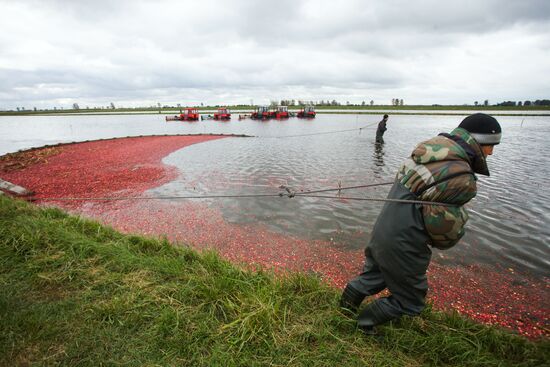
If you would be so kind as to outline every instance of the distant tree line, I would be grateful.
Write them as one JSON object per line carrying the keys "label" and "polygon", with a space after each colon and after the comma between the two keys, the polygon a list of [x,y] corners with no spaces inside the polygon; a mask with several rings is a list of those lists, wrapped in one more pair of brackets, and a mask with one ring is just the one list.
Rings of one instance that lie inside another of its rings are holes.
{"label": "distant tree line", "polygon": [[[344,105],[335,99],[331,100],[319,100],[319,101],[295,99],[283,99],[279,101],[275,100],[270,101],[270,105],[295,106],[311,105],[320,106],[331,106],[336,107]],[[538,99],[534,101],[529,100],[521,101],[504,101],[493,105],[495,106],[513,107],[532,106],[550,106],[550,99]],[[31,110],[24,107],[16,107],[17,112],[61,110],[65,109],[62,107],[57,107],[41,109],[34,107]],[[86,106],[85,110],[102,110],[107,109],[114,110],[117,108],[112,101],[108,106],[90,107]],[[347,100],[345,106],[374,106],[374,100],[370,100],[369,102],[365,101],[358,103],[351,103]],[[394,98],[390,101],[392,106],[404,106],[404,99]],[[176,108],[176,106],[168,105],[163,105],[158,102],[156,106],[145,107],[149,109]],[[485,99],[482,103],[475,101],[473,106],[489,106],[489,100]],[[80,110],[81,108],[78,103],[72,103],[72,110]],[[250,104],[239,104],[233,106],[235,107],[246,107],[254,104],[251,100]],[[177,108],[182,109],[182,104],[178,103]],[[144,107],[129,108],[122,109],[139,109]],[[228,106],[226,105],[215,105],[213,107]],[[204,107],[204,103],[200,103],[200,107]],[[438,103],[431,106],[441,106]]]}
{"label": "distant tree line", "polygon": [[550,100],[548,99],[541,99],[543,100],[538,100],[532,101],[528,100],[522,101],[515,102],[517,101],[506,101],[496,104],[496,106],[533,106],[531,105],[538,106],[550,106]]}
{"label": "distant tree line", "polygon": [[[368,105],[373,106],[374,104],[374,100],[367,101],[363,101],[360,103],[352,103],[348,101],[344,104],[334,99],[332,100],[321,100],[317,101],[307,100],[284,99],[279,101],[281,102],[271,100],[271,105],[294,106],[306,105],[325,106],[340,106],[344,105],[349,106],[364,106]],[[397,106],[403,106],[403,99],[393,98],[391,104]]]}
{"label": "distant tree line", "polygon": [[[488,106],[489,105],[489,101],[487,100],[486,99],[483,103],[484,106]],[[477,101],[475,101],[474,104],[475,106],[479,106],[479,102]]]}

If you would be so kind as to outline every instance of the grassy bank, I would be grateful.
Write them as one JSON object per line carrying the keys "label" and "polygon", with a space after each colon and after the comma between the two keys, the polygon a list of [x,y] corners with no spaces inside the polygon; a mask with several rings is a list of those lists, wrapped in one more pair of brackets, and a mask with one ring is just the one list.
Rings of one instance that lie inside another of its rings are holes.
{"label": "grassy bank", "polygon": [[381,328],[379,338],[366,337],[355,330],[354,322],[342,315],[336,307],[339,292],[323,284],[313,276],[299,275],[276,277],[268,273],[245,271],[221,259],[214,253],[199,253],[184,247],[175,247],[166,241],[121,234],[95,222],[68,215],[58,209],[42,209],[0,195],[0,359],[0,365],[147,365],[225,366],[288,365],[319,366],[379,366],[454,365],[458,366],[541,365],[549,356],[550,344],[547,340],[532,342],[507,332],[473,323],[460,317],[427,310],[421,317],[404,319]]}
{"label": "grassy bank", "polygon": [[[371,114],[380,114],[380,111],[391,111],[392,114],[402,114],[406,115],[417,114],[422,114],[423,111],[430,111],[429,115],[446,115],[457,114],[461,111],[490,111],[496,115],[503,115],[522,116],[516,111],[525,111],[527,116],[535,116],[527,113],[530,111],[542,111],[546,113],[536,114],[546,116],[550,115],[550,106],[501,106],[437,105],[407,105],[401,106],[379,105],[368,106],[356,105],[345,105],[333,106],[319,105],[315,106],[317,113],[348,113]],[[179,108],[165,107],[160,108],[150,107],[141,107],[139,108],[93,109],[82,109],[76,110],[72,109],[10,111],[0,111],[0,116],[48,115],[87,115],[91,114],[98,115],[102,115],[149,114],[164,114],[171,115],[179,113]],[[249,105],[227,106],[232,110],[252,112],[255,108]],[[203,106],[197,108],[202,113],[208,113],[217,109],[217,106]],[[297,111],[303,106],[290,106],[289,111]],[[339,112],[330,112],[327,110],[336,110]],[[399,112],[412,110],[416,112]],[[514,114],[510,114],[509,111],[514,111]]]}

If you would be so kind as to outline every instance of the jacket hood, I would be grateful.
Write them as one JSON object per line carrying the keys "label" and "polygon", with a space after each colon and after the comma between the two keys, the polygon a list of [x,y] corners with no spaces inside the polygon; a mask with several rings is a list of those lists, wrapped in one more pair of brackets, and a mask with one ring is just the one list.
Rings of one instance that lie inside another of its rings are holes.
{"label": "jacket hood", "polygon": [[473,171],[477,173],[489,176],[489,172],[485,157],[479,144],[464,128],[456,128],[449,134],[442,134],[429,140],[419,144],[412,153],[411,157],[416,163],[421,164],[444,161],[453,161],[460,160],[468,162]]}

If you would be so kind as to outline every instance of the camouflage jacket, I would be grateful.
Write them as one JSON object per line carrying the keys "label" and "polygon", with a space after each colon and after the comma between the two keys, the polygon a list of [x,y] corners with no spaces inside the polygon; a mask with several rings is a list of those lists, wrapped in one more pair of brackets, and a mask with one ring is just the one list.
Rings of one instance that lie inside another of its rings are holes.
{"label": "camouflage jacket", "polygon": [[484,155],[479,144],[467,131],[461,128],[457,128],[449,134],[442,134],[427,141],[420,143],[413,151],[410,158],[403,163],[398,172],[396,179],[417,196],[419,200],[455,204],[454,206],[446,206],[431,204],[422,204],[422,213],[425,227],[431,239],[431,245],[436,248],[447,249],[455,245],[465,233],[464,227],[468,219],[468,214],[462,206],[473,198],[477,192],[475,172],[488,175],[488,171]]}

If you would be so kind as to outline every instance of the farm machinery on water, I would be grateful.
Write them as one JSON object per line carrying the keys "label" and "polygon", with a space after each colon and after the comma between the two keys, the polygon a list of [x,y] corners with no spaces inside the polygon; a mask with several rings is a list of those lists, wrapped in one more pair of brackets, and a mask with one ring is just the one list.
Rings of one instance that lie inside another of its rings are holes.
{"label": "farm machinery on water", "polygon": [[278,119],[289,118],[290,116],[287,106],[279,106],[275,109],[270,111],[269,113],[269,117]]}
{"label": "farm machinery on water", "polygon": [[[296,113],[288,111],[288,106],[278,106],[270,108],[267,106],[258,106],[252,113],[239,115],[239,120],[248,118],[256,120],[281,119],[286,119],[290,117],[309,118],[314,118],[316,115],[315,110],[313,106],[306,106]],[[184,113],[181,109],[179,115],[169,116],[166,117],[166,121],[187,121],[208,120],[231,120],[231,114],[229,109],[225,107],[221,107],[212,115],[200,115],[198,109],[199,108],[186,108]]]}
{"label": "farm machinery on water", "polygon": [[214,114],[213,119],[216,120],[227,120],[231,119],[231,115],[230,111],[226,108],[219,108],[217,112],[215,113]]}
{"label": "farm machinery on water", "polygon": [[211,114],[205,115],[201,115],[201,120],[210,120],[227,121],[231,119],[231,114],[227,108],[219,108],[217,112],[215,112],[212,116]]}
{"label": "farm machinery on water", "polygon": [[249,117],[252,119],[263,120],[268,119],[270,118],[270,114],[269,107],[267,106],[258,106],[255,111],[251,113]]}
{"label": "farm machinery on water", "polygon": [[278,106],[270,109],[268,106],[257,106],[253,113],[247,114],[239,115],[239,120],[248,118],[257,120],[278,119],[284,119],[295,116],[295,113],[288,111],[288,106]]}
{"label": "farm machinery on water", "polygon": [[296,116],[299,118],[315,118],[316,114],[315,110],[313,106],[306,106],[300,110],[297,114]]}
{"label": "farm machinery on water", "polygon": [[166,121],[174,121],[178,120],[183,121],[195,121],[199,120],[199,113],[197,108],[187,108],[186,111],[172,117],[173,116],[168,116],[166,117]]}

